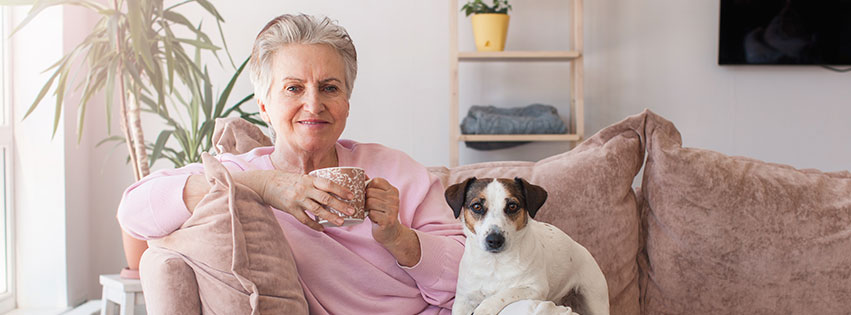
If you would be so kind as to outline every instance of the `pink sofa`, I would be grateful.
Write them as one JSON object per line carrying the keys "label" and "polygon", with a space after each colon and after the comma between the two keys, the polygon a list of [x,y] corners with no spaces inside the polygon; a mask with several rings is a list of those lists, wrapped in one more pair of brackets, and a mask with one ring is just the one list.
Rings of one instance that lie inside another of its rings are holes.
{"label": "pink sofa", "polygon": [[[815,170],[803,170],[741,157],[731,157],[712,151],[683,147],[680,135],[672,123],[648,110],[605,128],[570,151],[535,162],[489,162],[451,168],[431,167],[430,171],[448,185],[471,177],[522,177],[549,190],[549,199],[536,218],[556,225],[588,248],[597,260],[607,278],[612,314],[850,314],[847,299],[851,296],[851,214],[851,172],[826,173]],[[204,307],[202,301],[211,299],[211,283],[196,280],[211,271],[198,270],[156,250],[157,255],[146,255],[141,268],[145,295],[178,303],[181,311],[193,312]],[[218,140],[223,151],[241,151],[250,146],[237,147],[244,133],[231,131]],[[151,247],[171,251],[181,239],[151,241]],[[256,286],[237,288],[237,294],[265,296]],[[221,122],[220,129],[251,128],[233,120]],[[641,188],[632,189],[633,179],[644,166]],[[153,309],[152,314],[169,313],[168,308]],[[227,265],[219,273],[233,273]],[[239,312],[250,312],[245,303]],[[297,300],[286,307],[301,306]]]}

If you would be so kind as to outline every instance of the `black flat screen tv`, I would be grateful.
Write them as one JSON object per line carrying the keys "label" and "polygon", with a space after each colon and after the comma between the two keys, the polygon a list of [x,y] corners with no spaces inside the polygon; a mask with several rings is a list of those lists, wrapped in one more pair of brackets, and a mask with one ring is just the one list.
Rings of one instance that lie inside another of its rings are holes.
{"label": "black flat screen tv", "polygon": [[778,65],[851,65],[851,0],[721,0],[720,11],[720,27],[718,64],[725,65],[755,64]]}

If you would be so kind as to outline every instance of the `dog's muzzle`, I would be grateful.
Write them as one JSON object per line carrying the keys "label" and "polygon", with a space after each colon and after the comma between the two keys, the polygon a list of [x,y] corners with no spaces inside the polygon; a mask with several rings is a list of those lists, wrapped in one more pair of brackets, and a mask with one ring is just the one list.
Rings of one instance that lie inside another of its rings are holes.
{"label": "dog's muzzle", "polygon": [[486,250],[493,253],[497,253],[503,250],[505,243],[505,238],[502,233],[496,232],[491,232],[486,236],[485,241]]}

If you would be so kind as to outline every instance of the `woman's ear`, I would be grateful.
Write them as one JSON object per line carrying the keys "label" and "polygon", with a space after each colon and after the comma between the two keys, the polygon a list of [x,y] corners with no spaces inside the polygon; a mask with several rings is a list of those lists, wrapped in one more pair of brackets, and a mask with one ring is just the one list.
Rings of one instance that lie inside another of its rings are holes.
{"label": "woman's ear", "polygon": [[348,118],[350,114],[350,105],[349,100],[346,100],[346,118]]}
{"label": "woman's ear", "polygon": [[260,99],[257,99],[257,102],[261,119],[268,124],[270,123],[270,118],[266,110],[265,106]]}

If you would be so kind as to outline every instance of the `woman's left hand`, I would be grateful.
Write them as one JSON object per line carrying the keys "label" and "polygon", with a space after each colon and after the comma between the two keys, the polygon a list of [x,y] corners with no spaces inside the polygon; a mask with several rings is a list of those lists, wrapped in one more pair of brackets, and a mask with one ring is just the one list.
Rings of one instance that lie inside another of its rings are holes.
{"label": "woman's left hand", "polygon": [[372,230],[373,238],[392,254],[400,265],[409,267],[415,265],[419,262],[421,253],[420,249],[419,238],[413,230],[401,224],[398,217],[400,203],[399,190],[383,178],[373,178],[366,189],[365,209],[369,211],[368,216],[373,223]]}
{"label": "woman's left hand", "polygon": [[368,216],[374,224],[372,228],[372,233],[375,240],[382,244],[389,244],[394,242],[401,234],[403,227],[398,218],[400,198],[399,200],[399,190],[383,178],[375,178],[371,180],[366,188],[365,209],[369,212]]}

